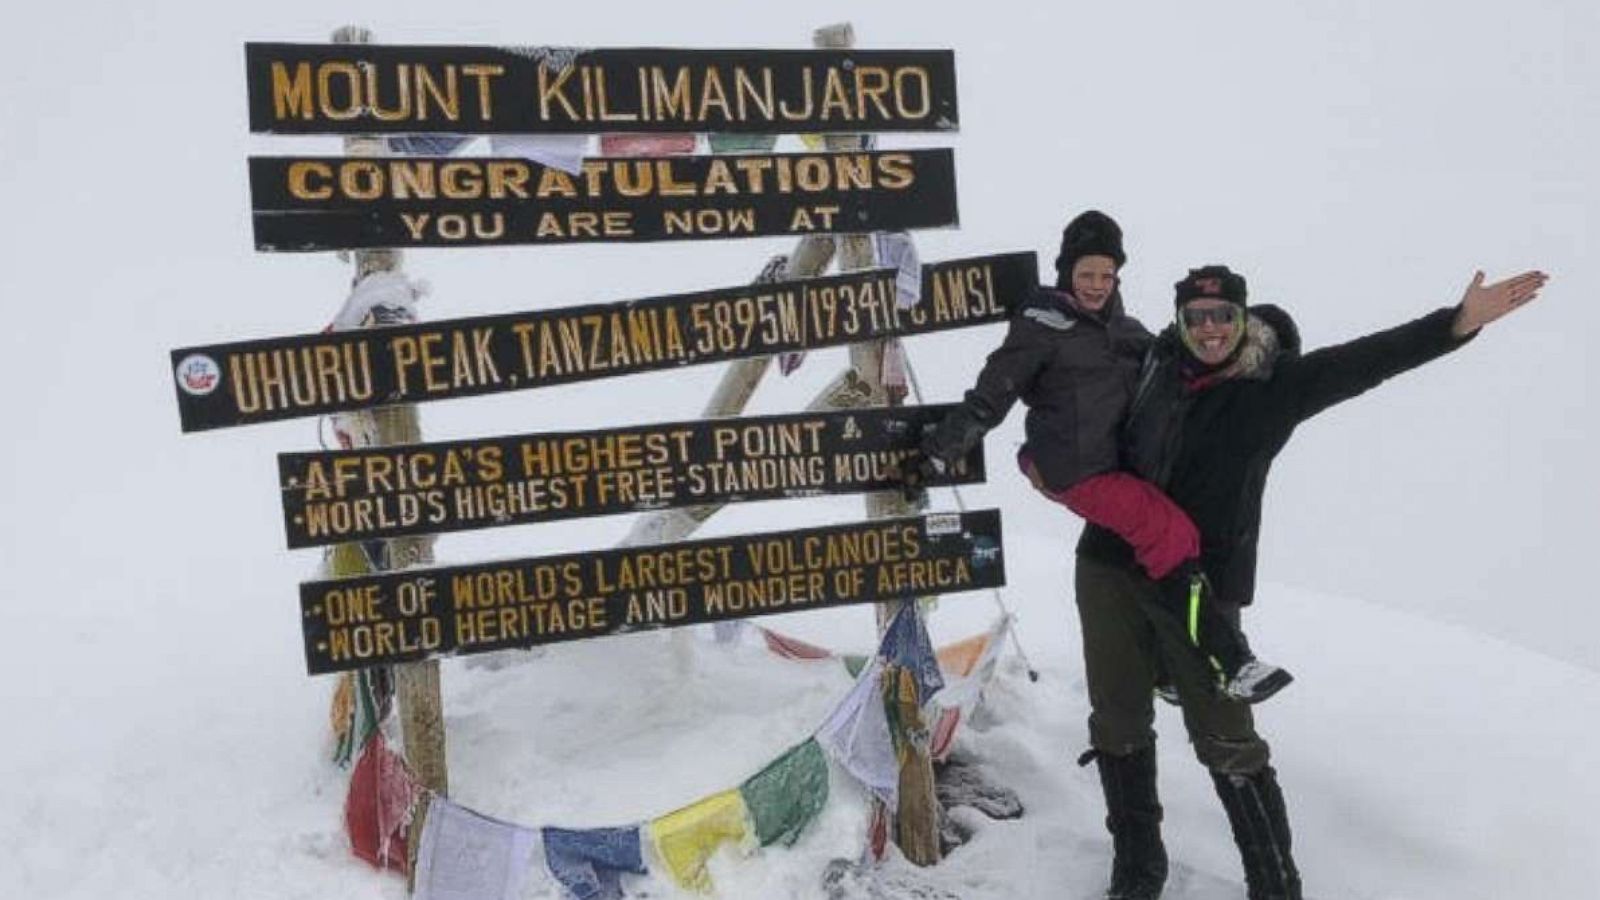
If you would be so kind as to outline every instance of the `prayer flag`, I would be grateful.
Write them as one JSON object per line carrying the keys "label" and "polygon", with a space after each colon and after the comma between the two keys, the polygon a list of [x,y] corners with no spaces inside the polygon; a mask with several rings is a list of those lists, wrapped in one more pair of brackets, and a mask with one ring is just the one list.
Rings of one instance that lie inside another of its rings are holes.
{"label": "prayer flag", "polygon": [[818,730],[816,738],[833,759],[848,771],[871,792],[892,806],[896,803],[898,788],[898,768],[880,687],[883,665],[873,660],[858,679],[851,691]]}
{"label": "prayer flag", "polygon": [[523,158],[576,175],[581,174],[588,145],[588,134],[570,135],[495,135],[490,138],[491,155]]}
{"label": "prayer flag", "polygon": [[714,133],[707,136],[711,152],[717,154],[761,152],[772,152],[778,136],[770,134],[738,134]]}
{"label": "prayer flag", "polygon": [[414,895],[417,900],[516,900],[539,839],[533,830],[486,817],[436,795],[430,802],[418,853]]}
{"label": "prayer flag", "polygon": [[762,847],[781,841],[786,846],[792,845],[804,829],[822,810],[828,799],[829,775],[825,754],[814,738],[793,748],[740,786],[740,792],[749,811],[756,839]]}
{"label": "prayer flag", "polygon": [[623,896],[620,881],[621,873],[645,874],[638,826],[576,830],[547,827],[542,832],[546,863],[553,876],[579,900],[619,900]]}
{"label": "prayer flag", "polygon": [[472,139],[466,136],[438,134],[417,134],[413,135],[393,135],[385,139],[388,150],[401,155],[426,156],[448,156],[453,154]]}
{"label": "prayer flag", "polygon": [[345,807],[345,823],[353,854],[378,868],[405,871],[407,864],[406,830],[417,788],[402,758],[388,748],[381,734],[377,734],[369,742],[352,772]]}
{"label": "prayer flag", "polygon": [[903,310],[914,306],[921,300],[921,283],[922,275],[919,255],[911,235],[903,231],[873,233],[873,240],[875,260],[878,266],[896,269],[897,306]]}
{"label": "prayer flag", "polygon": [[788,659],[802,659],[809,660],[826,659],[833,655],[830,651],[812,644],[773,631],[764,627],[760,630],[767,646],[773,653]]}
{"label": "prayer flag", "polygon": [[909,671],[915,679],[919,703],[923,703],[944,686],[944,680],[919,610],[916,603],[903,603],[882,637],[879,654],[885,663],[901,667]]}
{"label": "prayer flag", "polygon": [[712,884],[706,865],[709,859],[724,842],[744,843],[749,835],[746,807],[738,789],[729,789],[651,821],[649,828],[657,855],[674,881],[683,888],[703,893],[710,892]]}
{"label": "prayer flag", "polygon": [[694,134],[630,134],[603,134],[600,139],[601,156],[613,157],[673,156],[693,154],[697,140]]}

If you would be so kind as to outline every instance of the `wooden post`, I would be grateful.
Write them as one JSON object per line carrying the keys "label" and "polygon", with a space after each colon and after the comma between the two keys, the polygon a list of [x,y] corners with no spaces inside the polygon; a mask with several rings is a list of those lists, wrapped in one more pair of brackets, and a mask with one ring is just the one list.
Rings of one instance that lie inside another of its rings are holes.
{"label": "wooden post", "polygon": [[[907,725],[913,751],[906,754],[901,774],[895,840],[908,860],[924,866],[939,862],[938,817],[927,731],[914,709],[903,703],[899,719]],[[807,410],[839,409],[890,405],[881,377],[886,340],[849,345],[850,366],[819,393]],[[809,236],[800,240],[783,273],[788,280],[822,275],[836,255],[841,273],[873,267],[874,257],[870,234],[850,234],[834,236]],[[653,512],[638,519],[622,543],[625,547],[685,539],[721,508],[721,503]],[[771,363],[771,356],[731,362],[704,409],[703,418],[728,417],[742,412]],[[897,490],[868,494],[865,501],[869,519],[913,514],[917,511]],[[848,22],[818,28],[813,34],[813,46],[820,48],[846,48],[854,46],[853,28]],[[823,138],[829,150],[856,150],[866,145],[860,134],[829,134]],[[881,635],[899,607],[895,602],[877,608],[878,631]]]}
{"label": "wooden post", "polygon": [[[438,660],[399,664],[394,667],[397,710],[401,725],[403,754],[419,784],[440,795],[448,794],[445,736]],[[371,411],[376,446],[421,443],[422,434],[416,405],[382,407]],[[434,536],[424,535],[386,540],[384,558],[372,564],[386,570],[433,563]],[[353,251],[356,281],[377,272],[402,270],[403,252],[391,248]],[[380,137],[354,136],[344,139],[344,153],[351,156],[387,156],[387,143]],[[362,44],[371,42],[371,31],[359,26],[344,26],[333,32],[332,42],[342,44]],[[408,837],[408,848],[414,862],[426,810],[415,815]]]}
{"label": "wooden post", "polygon": [[[902,753],[894,840],[908,860],[920,866],[939,862],[938,814],[927,728],[920,718],[919,705],[925,698],[905,695],[900,689],[899,669],[890,666],[885,672],[887,698],[898,707],[897,721],[901,724],[909,752]],[[843,381],[833,387],[844,395],[835,399],[825,392],[823,401],[831,405],[839,400],[853,406],[890,406],[890,399],[881,378],[886,339],[850,345],[850,368]],[[871,235],[849,234],[838,237],[840,271],[871,268],[874,258]],[[918,512],[899,490],[872,493],[864,497],[868,518],[903,516]],[[854,45],[853,29],[848,22],[819,28],[813,35],[813,44],[820,48],[847,48]],[[824,139],[829,150],[840,151],[862,149],[866,142],[860,134],[829,134]],[[903,602],[918,602],[914,600],[880,604],[876,610],[880,637]]]}

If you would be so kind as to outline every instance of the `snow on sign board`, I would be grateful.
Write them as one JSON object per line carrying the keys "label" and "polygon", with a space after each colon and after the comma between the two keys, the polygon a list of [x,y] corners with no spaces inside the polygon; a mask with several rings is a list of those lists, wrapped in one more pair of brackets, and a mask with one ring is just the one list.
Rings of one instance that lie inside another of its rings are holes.
{"label": "snow on sign board", "polygon": [[925,594],[947,594],[1001,586],[1005,580],[999,511],[985,510],[961,514],[961,528],[934,533],[920,517],[875,520],[853,524],[459,566],[407,570],[400,573],[302,583],[300,597],[308,672],[314,675],[388,663],[554,643],[644,629],[664,628],[833,606],[880,602]]}
{"label": "snow on sign board", "polygon": [[294,336],[179,349],[170,353],[183,431],[196,431],[372,407],[501,392],[963,327],[1002,321],[1038,278],[1035,254],[1029,252],[960,259],[921,267],[921,303],[903,309],[896,303],[896,271],[883,269],[772,284],[748,285],[646,299],[365,330]]}
{"label": "snow on sign board", "polygon": [[[900,461],[954,406],[934,405],[679,422],[580,432],[530,434],[394,447],[278,455],[285,527],[290,548],[422,533],[436,533],[694,505],[884,490],[898,486]],[[976,483],[985,478],[981,443],[968,459],[935,482],[940,485]]]}
{"label": "snow on sign board", "polygon": [[718,50],[247,43],[246,66],[251,132],[292,134],[450,133],[454,134],[660,132],[952,131],[958,123],[953,51],[943,50]]}
{"label": "snow on sign board", "polygon": [[248,162],[256,249],[291,252],[357,248],[438,247],[589,242],[645,242],[827,233],[857,233],[954,226],[958,220],[953,151],[942,148],[921,150],[589,159],[577,176],[527,159],[431,157],[251,157]]}

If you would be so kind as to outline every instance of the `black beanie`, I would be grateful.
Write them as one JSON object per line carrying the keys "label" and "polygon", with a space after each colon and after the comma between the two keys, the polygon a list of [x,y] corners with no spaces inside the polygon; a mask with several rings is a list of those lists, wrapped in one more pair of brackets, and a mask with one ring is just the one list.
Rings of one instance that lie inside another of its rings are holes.
{"label": "black beanie", "polygon": [[1190,270],[1185,278],[1175,284],[1175,306],[1180,307],[1191,300],[1200,299],[1213,299],[1226,301],[1242,307],[1247,306],[1247,293],[1246,282],[1243,276],[1233,272],[1225,266],[1213,264]]}
{"label": "black beanie", "polygon": [[1111,258],[1119,270],[1127,260],[1123,248],[1121,228],[1111,217],[1097,210],[1090,210],[1081,214],[1068,223],[1063,232],[1059,254],[1054,263],[1058,274],[1058,286],[1065,287],[1070,284],[1072,269],[1079,258],[1090,255],[1103,255]]}

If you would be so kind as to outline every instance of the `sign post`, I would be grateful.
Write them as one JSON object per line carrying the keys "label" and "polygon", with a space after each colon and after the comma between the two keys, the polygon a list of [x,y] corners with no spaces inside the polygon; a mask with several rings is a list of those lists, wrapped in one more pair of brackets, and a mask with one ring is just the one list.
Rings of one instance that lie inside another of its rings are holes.
{"label": "sign post", "polygon": [[[801,280],[717,288],[688,293],[525,312],[391,325],[383,329],[295,335],[171,350],[183,430],[198,431],[402,403],[412,403],[519,390],[739,359],[1004,321],[1008,306],[1036,276],[1036,256],[1028,252],[950,260],[922,267],[923,292],[931,301],[905,310],[897,306],[895,271],[867,269]],[[400,251],[358,253],[360,266],[395,265]]]}
{"label": "sign post", "polygon": [[252,42],[245,46],[251,132],[281,134],[414,134],[795,133],[834,130],[937,133],[958,128],[953,51],[947,50],[858,50],[827,47],[811,50],[781,50],[444,46],[440,45],[328,46]]}
{"label": "sign post", "polygon": [[639,158],[596,158],[585,162],[579,176],[530,160],[496,158],[406,157],[384,161],[331,157],[251,157],[249,163],[255,243],[258,250],[288,252],[381,247],[448,247],[589,242],[626,243],[934,228],[958,224],[953,151],[941,149]]}
{"label": "sign post", "polygon": [[[908,859],[922,865],[932,865],[940,860],[936,799],[926,732],[920,729],[922,736],[902,769],[896,842]],[[807,408],[815,411],[890,404],[881,375],[887,338],[849,344],[849,367],[832,381]],[[870,235],[855,233],[830,236],[807,236],[801,240],[787,262],[782,278],[801,279],[819,276],[837,256],[840,273],[872,268],[873,255]],[[622,546],[678,540],[692,533],[722,507],[718,503],[664,510],[641,517],[631,529]],[[732,416],[742,411],[772,362],[769,355],[730,364],[704,410],[705,417]],[[866,501],[869,518],[904,515],[913,511],[896,490],[867,495]],[[816,29],[812,43],[819,48],[848,48],[854,45],[853,29],[848,22]],[[829,150],[845,152],[861,149],[866,140],[859,134],[828,134],[824,139]],[[881,635],[898,607],[892,602],[878,607],[878,629]],[[1031,279],[1036,269],[1031,258],[1026,265]],[[923,297],[934,296],[928,285],[924,285]]]}
{"label": "sign post", "polygon": [[[419,784],[442,796],[448,795],[448,774],[440,676],[437,661],[427,660],[399,664],[394,667],[395,694],[406,762]],[[370,411],[376,445],[414,444],[422,439],[419,415],[414,405],[384,406]],[[374,566],[397,568],[433,562],[433,538],[429,536],[398,537],[384,542],[383,559],[371,561]],[[402,270],[403,256],[399,250],[358,250],[354,253],[355,281],[378,272]],[[357,134],[343,139],[347,157],[380,157],[387,154],[387,146],[381,139]],[[370,30],[356,25],[338,28],[332,36],[335,44],[370,44]],[[407,837],[408,851],[413,858],[419,845],[426,812],[426,803],[413,818]],[[415,872],[415,866],[408,864],[408,871]]]}
{"label": "sign post", "polygon": [[[370,31],[340,27],[328,45],[250,43],[245,49],[252,133],[343,136],[343,155],[253,157],[248,161],[255,245],[259,251],[336,251],[355,263],[349,310],[363,310],[387,290],[408,290],[407,300],[368,314],[342,312],[328,333],[190,347],[172,352],[184,432],[309,416],[333,415],[342,449],[279,456],[285,522],[290,547],[329,546],[322,580],[301,584],[301,613],[310,674],[356,671],[394,686],[405,758],[415,780],[435,796],[449,789],[437,658],[810,608],[876,603],[879,637],[901,609],[921,597],[1005,583],[998,511],[918,516],[897,487],[903,459],[947,409],[904,406],[902,336],[1003,320],[1037,268],[1031,252],[967,259],[921,267],[921,303],[901,306],[901,281],[915,272],[874,267],[875,234],[889,246],[906,238],[893,232],[956,225],[959,220],[951,149],[878,150],[870,136],[878,132],[946,132],[959,124],[951,50],[858,51],[848,23],[817,29],[812,50],[587,49],[558,47],[372,46]],[[755,284],[614,303],[418,323],[403,272],[403,248],[797,236],[796,249],[765,267]],[[701,364],[730,362],[704,419],[589,431],[521,435],[424,444],[417,403]],[[432,567],[437,533],[640,510],[645,516],[619,548],[480,564]],[[939,861],[928,730],[919,713],[926,699],[893,661],[878,683],[894,710],[900,804],[893,839],[915,864]],[[681,542],[724,503],[818,494],[866,493],[867,520],[839,526]],[[601,154],[569,169],[517,157],[394,156],[384,135],[603,135]],[[775,354],[793,362],[815,347],[849,346],[849,364],[800,414],[737,418]],[[946,483],[967,483],[984,477],[982,448],[954,469]],[[821,134],[801,153],[771,153],[777,133]],[[694,142],[682,138],[713,131],[711,156],[671,155]],[[414,855],[427,811],[426,802],[410,823],[409,847]]]}
{"label": "sign post", "polygon": [[472,654],[772,614],[873,602],[923,592],[960,592],[1000,586],[1005,578],[999,511],[984,510],[961,514],[939,514],[664,544],[454,566],[440,566],[302,583],[300,601],[308,673],[317,675],[381,664]]}
{"label": "sign post", "polygon": [[[901,461],[953,406],[930,405],[647,424],[580,432],[547,432],[403,446],[279,454],[285,532],[291,549],[344,542],[479,529],[693,505],[872,492],[898,486]],[[969,484],[984,480],[982,446],[937,480],[937,485]]]}

